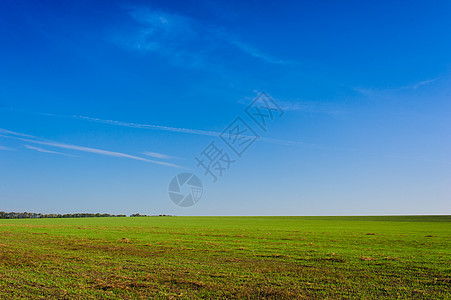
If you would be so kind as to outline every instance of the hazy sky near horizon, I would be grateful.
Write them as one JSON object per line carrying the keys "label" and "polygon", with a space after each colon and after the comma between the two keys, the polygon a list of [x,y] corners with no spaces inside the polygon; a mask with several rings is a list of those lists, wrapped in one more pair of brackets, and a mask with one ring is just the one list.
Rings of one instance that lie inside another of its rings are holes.
{"label": "hazy sky near horizon", "polygon": [[[52,213],[93,212],[192,215],[344,215],[367,214],[451,214],[451,2],[447,1],[278,1],[7,1],[0,1],[0,210]],[[195,173],[202,181],[204,190],[201,200],[191,208],[180,208],[170,201],[167,190],[172,177],[183,172]],[[219,136],[239,116],[261,137],[240,156],[233,152]],[[265,132],[246,114],[245,109],[259,93],[264,91],[269,94],[283,111],[283,115],[269,121]],[[216,182],[195,161],[212,141],[234,161]]]}

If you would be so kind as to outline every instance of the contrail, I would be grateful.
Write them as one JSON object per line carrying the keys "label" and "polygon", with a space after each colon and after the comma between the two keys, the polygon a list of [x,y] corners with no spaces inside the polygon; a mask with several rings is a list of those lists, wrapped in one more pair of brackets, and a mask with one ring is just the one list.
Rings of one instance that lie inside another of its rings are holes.
{"label": "contrail", "polygon": [[29,145],[24,145],[25,148],[32,150],[38,151],[38,152],[54,154],[66,156],[75,157],[75,156],[70,154],[54,151],[49,150],[38,147],[33,146]]}
{"label": "contrail", "polygon": [[172,127],[157,125],[143,124],[119,121],[102,119],[83,116],[79,116],[73,115],[71,118],[106,124],[135,128],[157,130],[173,132],[185,133],[208,136],[218,136],[222,133],[218,132],[210,131],[193,129]]}
{"label": "contrail", "polygon": [[[126,127],[144,129],[165,131],[170,132],[183,133],[207,136],[213,136],[217,137],[221,135],[221,132],[184,128],[172,127],[168,126],[145,124],[102,119],[84,116],[79,116],[75,115],[69,116],[60,115],[20,110],[13,108],[7,108],[7,109],[20,112],[60,118],[67,118],[80,120]],[[422,161],[432,163],[451,164],[451,162],[435,160],[412,158],[413,157],[397,156],[374,153],[358,149],[339,147],[329,147],[316,144],[308,143],[297,141],[279,139],[263,137],[261,137],[256,141],[259,141],[274,144],[289,146],[301,146],[319,150],[338,151],[348,151],[355,152],[366,155],[395,159],[402,159],[416,161]],[[25,137],[30,137],[28,135],[17,133]],[[160,164],[164,164],[164,162],[157,162]],[[140,160],[145,160],[144,158],[140,158]],[[4,107],[0,106],[0,108],[6,108]]]}
{"label": "contrail", "polygon": [[[170,132],[192,134],[206,136],[211,136],[218,137],[223,133],[219,132],[196,129],[184,128],[167,126],[151,124],[145,124],[104,119],[97,118],[85,116],[75,115],[69,116],[38,112],[23,110],[12,108],[6,108],[13,111],[25,113],[45,116],[50,117],[62,118],[79,120],[125,127],[143,129],[163,131]],[[301,146],[313,148],[318,149],[330,149],[320,145],[296,141],[279,139],[263,137],[260,137],[257,141],[288,146]]]}
{"label": "contrail", "polygon": [[[102,119],[83,116],[75,116],[75,115],[70,118],[85,120],[100,123],[133,128],[145,129],[167,131],[172,132],[193,134],[200,135],[209,136],[213,136],[218,137],[223,133],[219,132],[202,130],[183,128],[172,127],[166,126],[157,125],[143,124]],[[269,143],[284,145],[293,145],[306,146],[318,148],[325,148],[319,145],[295,141],[278,139],[264,137],[260,137],[258,140]]]}
{"label": "contrail", "polygon": [[[87,147],[68,144],[51,141],[44,141],[37,137],[0,128],[0,136],[13,139],[19,140],[25,142],[54,147],[62,149],[74,150],[76,151],[92,153],[107,156],[125,158],[137,160],[176,168],[180,168],[182,167],[171,163],[152,160],[119,152],[117,152],[99,149]],[[50,153],[54,151],[52,151],[45,151]]]}

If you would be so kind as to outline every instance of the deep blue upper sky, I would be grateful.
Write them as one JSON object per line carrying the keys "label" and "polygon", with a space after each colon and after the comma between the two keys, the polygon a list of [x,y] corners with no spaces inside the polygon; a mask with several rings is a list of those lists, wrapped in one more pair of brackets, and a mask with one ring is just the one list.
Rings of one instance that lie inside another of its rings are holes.
{"label": "deep blue upper sky", "polygon": [[[451,103],[451,1],[278,1],[0,1],[0,210],[50,212],[166,213],[180,215],[321,215],[351,214],[451,214]],[[262,138],[254,144],[214,183],[197,167],[195,158],[213,141],[226,149],[214,132],[222,132],[238,115],[255,126],[243,111],[261,91],[266,91],[284,111],[283,116],[270,123],[266,132],[253,128]],[[201,201],[191,208],[180,209],[168,199],[167,188],[171,178],[181,172],[194,172],[203,180],[205,190]]]}

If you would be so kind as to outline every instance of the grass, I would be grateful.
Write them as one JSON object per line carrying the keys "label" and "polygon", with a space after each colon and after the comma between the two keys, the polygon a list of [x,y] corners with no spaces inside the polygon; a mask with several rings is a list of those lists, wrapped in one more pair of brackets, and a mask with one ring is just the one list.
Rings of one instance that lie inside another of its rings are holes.
{"label": "grass", "polygon": [[266,299],[333,299],[342,298],[375,299],[411,298],[424,299],[451,299],[451,216],[401,216],[397,217],[158,217],[0,220],[0,299],[182,299],[213,298]]}

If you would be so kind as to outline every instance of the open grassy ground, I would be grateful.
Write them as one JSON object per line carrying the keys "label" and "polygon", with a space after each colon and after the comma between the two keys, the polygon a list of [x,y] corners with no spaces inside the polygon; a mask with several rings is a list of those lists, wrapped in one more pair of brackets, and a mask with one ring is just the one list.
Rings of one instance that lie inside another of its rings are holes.
{"label": "open grassy ground", "polygon": [[424,217],[166,217],[0,220],[0,299],[50,299],[117,299],[180,298],[184,299],[207,298],[241,298],[291,299],[356,298],[377,299],[388,298],[451,299],[451,216],[428,216]]}

